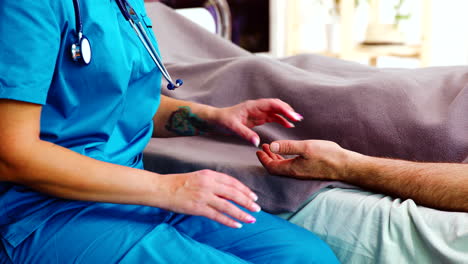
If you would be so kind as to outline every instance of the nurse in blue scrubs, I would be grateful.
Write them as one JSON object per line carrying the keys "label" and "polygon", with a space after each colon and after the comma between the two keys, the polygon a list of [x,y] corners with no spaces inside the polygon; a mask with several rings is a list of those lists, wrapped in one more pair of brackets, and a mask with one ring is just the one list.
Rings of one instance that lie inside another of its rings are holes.
{"label": "nurse in blue scrubs", "polygon": [[[168,98],[160,94],[161,74],[114,0],[101,1],[80,0],[83,30],[89,39],[93,50],[91,63],[86,66],[71,59],[70,46],[77,41],[75,11],[72,0],[50,0],[32,1],[2,0],[0,8],[0,263],[249,263],[337,263],[336,258],[328,247],[313,234],[274,216],[262,212],[256,202],[257,197],[249,188],[230,176],[210,170],[197,171],[183,174],[163,175],[143,170],[142,151],[152,136],[187,136],[216,132],[216,127],[227,128],[256,145],[260,142],[258,136],[251,128],[269,122],[276,122],[286,127],[293,127],[290,121],[299,121],[303,118],[284,102],[273,99],[249,101],[222,109]],[[145,26],[150,27],[150,22],[145,13],[143,0],[128,0]],[[152,42],[157,45],[151,30],[147,29]]]}

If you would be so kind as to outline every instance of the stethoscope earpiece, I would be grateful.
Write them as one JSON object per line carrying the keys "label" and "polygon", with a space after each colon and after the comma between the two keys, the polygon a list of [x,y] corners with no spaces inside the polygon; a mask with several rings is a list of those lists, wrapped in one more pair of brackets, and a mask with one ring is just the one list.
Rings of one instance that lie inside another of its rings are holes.
{"label": "stethoscope earpiece", "polygon": [[181,79],[177,79],[175,83],[175,84],[170,82],[168,83],[167,88],[170,90],[174,90],[179,87],[183,85],[183,80]]}

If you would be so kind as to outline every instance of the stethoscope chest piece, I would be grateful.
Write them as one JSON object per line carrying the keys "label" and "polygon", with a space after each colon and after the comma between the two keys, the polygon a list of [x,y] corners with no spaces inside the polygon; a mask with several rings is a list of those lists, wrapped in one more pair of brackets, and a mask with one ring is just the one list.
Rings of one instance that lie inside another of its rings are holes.
{"label": "stethoscope chest piece", "polygon": [[74,61],[84,63],[82,64],[88,65],[90,64],[92,57],[92,51],[90,43],[88,39],[84,36],[79,36],[79,38],[78,43],[76,43],[72,44],[71,49],[71,54]]}

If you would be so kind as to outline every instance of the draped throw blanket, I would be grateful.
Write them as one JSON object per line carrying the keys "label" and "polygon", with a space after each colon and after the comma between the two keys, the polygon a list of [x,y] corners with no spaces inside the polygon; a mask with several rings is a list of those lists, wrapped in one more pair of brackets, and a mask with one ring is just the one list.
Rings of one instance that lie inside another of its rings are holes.
{"label": "draped throw blanket", "polygon": [[[172,76],[184,79],[185,85],[174,91],[163,91],[167,96],[221,107],[230,106],[249,99],[264,98],[279,98],[288,103],[306,118],[293,129],[287,129],[275,124],[268,124],[256,129],[264,143],[279,139],[320,139],[333,141],[348,149],[368,155],[420,161],[445,162],[468,162],[468,66],[415,69],[379,69],[341,60],[314,55],[303,55],[280,59],[275,59],[253,55],[193,24],[162,4],[149,4],[147,8],[148,14],[152,20],[163,58]],[[259,202],[265,210],[274,213],[294,211],[314,193],[326,186],[353,187],[339,182],[310,180],[306,181],[271,175],[265,171],[255,156],[256,148],[238,138],[218,137],[192,137],[186,138],[152,139],[145,152],[145,168],[160,173],[186,172],[208,168],[223,172],[238,178],[260,195]]]}

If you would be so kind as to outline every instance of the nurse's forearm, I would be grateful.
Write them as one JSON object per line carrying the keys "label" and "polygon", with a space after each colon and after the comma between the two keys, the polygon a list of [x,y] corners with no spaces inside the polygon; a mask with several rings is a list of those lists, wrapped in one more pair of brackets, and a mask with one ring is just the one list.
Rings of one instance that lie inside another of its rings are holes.
{"label": "nurse's forearm", "polygon": [[157,181],[159,175],[146,171],[112,164],[96,160],[79,154],[67,149],[51,143],[37,139],[27,143],[15,144],[14,148],[10,147],[8,155],[4,155],[0,160],[0,180],[12,182],[28,186],[36,190],[50,195],[68,199],[106,202],[132,204],[155,205],[151,203],[155,200],[154,190],[150,189],[158,185]]}
{"label": "nurse's forearm", "polygon": [[66,199],[152,206],[185,214],[203,216],[233,228],[238,228],[242,226],[239,222],[251,223],[255,222],[255,218],[232,203],[237,204],[251,211],[257,212],[261,209],[255,202],[257,196],[246,186],[230,176],[210,170],[203,170],[190,173],[163,175],[116,165],[95,160],[50,143],[39,140],[25,148],[26,144],[16,148],[17,152],[6,156],[0,155],[0,181],[4,180],[28,186],[43,193]]}
{"label": "nurse's forearm", "polygon": [[191,136],[195,135],[204,134],[210,130],[210,122],[213,116],[218,109],[214,107],[206,105],[171,98],[166,96],[162,96],[160,106],[156,114],[153,119],[154,128],[153,137]]}
{"label": "nurse's forearm", "polygon": [[379,192],[381,192],[405,199],[409,198],[415,200],[418,204],[440,209],[460,211],[468,212],[468,164],[426,163],[420,163],[401,160],[396,160],[371,157],[358,154],[354,154],[356,157],[348,164],[347,173],[344,177],[345,181]]}

